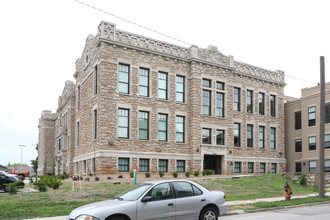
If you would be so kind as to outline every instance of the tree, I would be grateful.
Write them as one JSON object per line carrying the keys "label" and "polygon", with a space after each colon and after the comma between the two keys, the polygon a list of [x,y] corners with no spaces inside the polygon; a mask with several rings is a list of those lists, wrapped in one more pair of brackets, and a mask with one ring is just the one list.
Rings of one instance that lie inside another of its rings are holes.
{"label": "tree", "polygon": [[[37,174],[38,166],[38,155],[35,160],[31,160],[31,164],[35,174]],[[38,152],[38,144],[36,144],[36,149]]]}

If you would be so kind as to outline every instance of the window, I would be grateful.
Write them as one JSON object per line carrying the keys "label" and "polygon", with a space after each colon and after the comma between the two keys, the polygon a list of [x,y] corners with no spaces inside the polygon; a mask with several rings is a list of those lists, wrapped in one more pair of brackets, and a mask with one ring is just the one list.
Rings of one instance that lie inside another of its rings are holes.
{"label": "window", "polygon": [[202,143],[205,144],[211,144],[211,129],[205,128],[203,128],[202,131]]}
{"label": "window", "polygon": [[220,90],[224,90],[225,88],[225,84],[222,82],[216,82],[216,89]]}
{"label": "window", "polygon": [[309,150],[316,150],[316,136],[312,136],[308,138],[309,142]]}
{"label": "window", "polygon": [[75,164],[75,169],[77,175],[79,171],[79,166],[77,161]]}
{"label": "window", "polygon": [[87,164],[86,160],[83,160],[83,173],[87,173]]}
{"label": "window", "polygon": [[149,69],[141,68],[139,70],[139,95],[142,96],[149,97]]}
{"label": "window", "polygon": [[77,145],[79,148],[80,144],[80,123],[78,120],[77,125]]}
{"label": "window", "polygon": [[185,117],[183,116],[176,116],[176,142],[179,143],[184,143],[185,141]]}
{"label": "window", "polygon": [[234,145],[235,147],[239,147],[241,146],[240,143],[240,132],[241,134],[240,127],[240,123],[234,123]]}
{"label": "window", "polygon": [[275,174],[276,172],[277,174],[277,164],[276,163],[272,163],[271,166],[271,173]]}
{"label": "window", "polygon": [[81,93],[81,89],[80,84],[77,89],[77,103],[78,111],[80,109],[80,105]]}
{"label": "window", "polygon": [[166,173],[168,172],[168,160],[166,160],[160,159],[159,162],[159,171],[162,171]]}
{"label": "window", "polygon": [[177,160],[177,172],[180,173],[184,173],[185,171],[185,161],[183,160]]}
{"label": "window", "polygon": [[140,111],[139,114],[139,139],[142,140],[149,140],[149,112]]}
{"label": "window", "polygon": [[241,162],[235,162],[235,167],[234,172],[237,173],[241,173]]}
{"label": "window", "polygon": [[254,171],[254,163],[252,162],[248,162],[248,173],[253,173]]}
{"label": "window", "polygon": [[297,111],[296,113],[295,111],[295,130],[297,130],[301,129],[301,111]]}
{"label": "window", "polygon": [[217,92],[216,95],[216,116],[219,117],[225,117],[224,110],[224,98],[225,94],[223,93]]}
{"label": "window", "polygon": [[272,117],[276,117],[276,96],[274,95],[270,95],[270,114]]}
{"label": "window", "polygon": [[158,140],[161,141],[167,141],[167,114],[158,114]]}
{"label": "window", "polygon": [[216,130],[216,144],[219,145],[225,145],[225,131],[223,130]]}
{"label": "window", "polygon": [[234,91],[234,111],[240,111],[240,88],[236,88],[235,86]]}
{"label": "window", "polygon": [[324,143],[325,149],[329,149],[330,147],[330,134],[326,134],[325,137],[325,145]]}
{"label": "window", "polygon": [[194,191],[196,188],[197,187],[192,187],[192,184],[185,182],[173,182],[172,184],[174,188],[174,190],[176,194],[176,198],[180,198],[193,196],[196,195],[201,195],[198,193],[201,193],[200,190],[197,190],[197,194],[194,193]]}
{"label": "window", "polygon": [[210,89],[211,85],[211,80],[205,79],[203,79],[203,87],[209,87]]}
{"label": "window", "polygon": [[140,159],[139,162],[139,171],[142,172],[149,172],[149,159]]}
{"label": "window", "polygon": [[295,165],[295,172],[300,173],[302,170],[301,166],[301,162],[296,162]]}
{"label": "window", "polygon": [[325,123],[330,123],[330,102],[328,103],[326,103],[325,106]]}
{"label": "window", "polygon": [[246,103],[247,113],[253,113],[253,91],[249,90],[247,90],[246,97]]}
{"label": "window", "polygon": [[309,161],[309,172],[312,173],[316,173],[316,161]]}
{"label": "window", "polygon": [[98,122],[97,119],[98,121],[97,113],[97,109],[94,109],[93,114],[93,123],[94,121],[93,126],[93,138],[96,139],[97,139],[97,133],[98,129],[97,131]]}
{"label": "window", "polygon": [[125,94],[129,94],[129,80],[130,76],[129,71],[129,65],[121,64],[119,64],[119,70],[118,75],[119,73],[118,80],[119,78],[118,85],[118,92],[121,93]]}
{"label": "window", "polygon": [[263,126],[259,126],[259,148],[260,148],[264,149],[265,147],[265,138],[264,140],[265,134],[265,127]]}
{"label": "window", "polygon": [[94,95],[97,95],[98,91],[98,66],[95,66],[94,69]]}
{"label": "window", "polygon": [[270,129],[271,134],[270,132],[270,149],[276,149],[276,128],[272,127]]}
{"label": "window", "polygon": [[315,115],[316,108],[314,105],[313,107],[309,107],[308,110],[308,126],[315,126],[316,124],[316,113]]}
{"label": "window", "polygon": [[150,190],[149,191],[146,195],[146,196],[150,196],[152,197],[152,201],[156,201],[163,200],[167,199],[172,198],[172,191],[170,186],[169,183],[162,183],[155,186],[155,187]]}
{"label": "window", "polygon": [[265,100],[265,94],[263,93],[259,93],[259,114],[261,115],[265,115],[265,104],[264,106]]}
{"label": "window", "polygon": [[325,160],[325,172],[330,172],[330,160]]}
{"label": "window", "polygon": [[266,173],[266,163],[260,163],[260,173]]}
{"label": "window", "polygon": [[253,148],[253,125],[249,124],[247,126],[247,147],[252,148]]}
{"label": "window", "polygon": [[167,94],[167,86],[168,74],[163,72],[159,72],[158,75],[158,98],[161,99],[166,100],[168,99]]}
{"label": "window", "polygon": [[129,158],[119,158],[118,161],[118,172],[128,172],[129,170]]}
{"label": "window", "polygon": [[129,137],[129,110],[127,109],[119,109],[118,114],[118,136],[119,138],[123,138],[128,139]]}
{"label": "window", "polygon": [[185,102],[185,77],[183,76],[178,76],[177,74],[176,79],[176,100],[177,102],[181,102],[181,103]]}
{"label": "window", "polygon": [[295,142],[295,152],[302,152],[302,139],[296,139]]}
{"label": "window", "polygon": [[211,114],[211,91],[207,90],[203,90],[202,105],[202,112],[203,110],[202,114],[205,115],[210,116]]}
{"label": "window", "polygon": [[60,139],[62,138],[58,139],[58,148],[60,152],[62,149],[62,139]]}

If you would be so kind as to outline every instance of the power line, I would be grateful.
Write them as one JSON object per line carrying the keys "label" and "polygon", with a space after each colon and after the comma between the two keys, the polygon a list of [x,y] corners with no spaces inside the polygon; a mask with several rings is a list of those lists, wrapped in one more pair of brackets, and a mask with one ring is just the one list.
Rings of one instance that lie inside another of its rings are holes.
{"label": "power line", "polygon": [[193,44],[191,44],[186,42],[170,36],[154,30],[138,24],[134,22],[128,20],[120,17],[116,15],[103,10],[95,7],[86,3],[82,2],[78,0],[73,0],[81,4],[91,8],[93,9],[101,12],[114,17],[121,20],[134,25],[147,30],[155,33],[166,37],[173,40],[189,45],[189,46]]}
{"label": "power line", "polygon": [[318,85],[318,83],[316,82],[314,82],[306,80],[291,76],[287,75],[284,76],[290,78],[297,80],[309,83],[316,85]]}

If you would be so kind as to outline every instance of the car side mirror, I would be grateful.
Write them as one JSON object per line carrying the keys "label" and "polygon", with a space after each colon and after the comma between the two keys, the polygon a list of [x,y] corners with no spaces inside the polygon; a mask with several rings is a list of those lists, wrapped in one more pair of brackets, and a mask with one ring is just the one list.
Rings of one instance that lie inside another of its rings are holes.
{"label": "car side mirror", "polygon": [[147,196],[143,198],[142,201],[143,202],[148,202],[153,200],[153,197],[151,196]]}

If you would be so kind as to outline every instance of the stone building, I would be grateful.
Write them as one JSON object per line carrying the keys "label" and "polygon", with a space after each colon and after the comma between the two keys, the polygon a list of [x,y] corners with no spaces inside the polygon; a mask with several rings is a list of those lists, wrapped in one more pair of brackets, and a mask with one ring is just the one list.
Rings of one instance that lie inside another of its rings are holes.
{"label": "stone building", "polygon": [[[315,87],[306,88],[301,90],[301,98],[289,101],[285,103],[285,116],[286,138],[287,172],[295,172],[299,173],[303,172],[308,173],[319,173],[319,149],[320,133],[319,128],[320,118],[318,117],[320,114],[320,86],[313,86]],[[330,173],[330,81],[325,86],[326,90],[325,95],[325,171]]]}
{"label": "stone building", "polygon": [[[81,58],[76,61],[75,84],[75,105],[70,116],[71,123],[70,148],[70,157],[66,157],[67,170],[70,174],[111,173],[126,172],[135,169],[139,172],[155,173],[161,171],[168,173],[211,169],[217,174],[275,173],[286,171],[286,164],[284,144],[284,71],[271,71],[234,60],[232,56],[225,56],[212,45],[205,49],[192,46],[188,48],[174,45],[123,31],[117,29],[115,23],[101,22],[96,36],[88,36]],[[57,147],[53,154],[57,157],[65,153]],[[56,164],[58,172],[62,172],[64,168],[57,160]]]}

